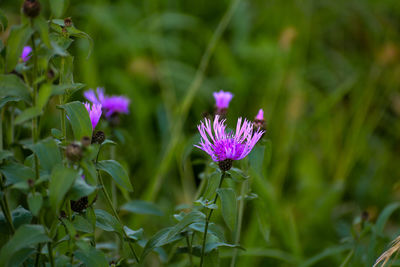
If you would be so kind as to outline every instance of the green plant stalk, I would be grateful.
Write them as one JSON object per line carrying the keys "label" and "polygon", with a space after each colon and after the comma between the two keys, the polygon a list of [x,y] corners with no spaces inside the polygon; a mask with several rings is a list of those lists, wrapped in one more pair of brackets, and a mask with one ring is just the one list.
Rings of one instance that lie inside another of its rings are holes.
{"label": "green plant stalk", "polygon": [[[200,267],[204,266],[203,265],[205,250],[206,240],[208,229],[209,223],[214,209],[210,209],[210,211],[207,217],[206,216],[206,221],[204,233],[203,238],[202,246],[200,263]],[[222,183],[225,177],[226,173],[224,172],[222,172],[221,178],[219,184],[218,189],[220,189],[222,185]],[[217,192],[213,201],[213,204],[216,204],[218,197],[218,195]]]}
{"label": "green plant stalk", "polygon": [[[107,201],[107,202],[111,209],[114,215],[120,224],[122,228],[123,229],[123,225],[123,224],[119,216],[112,203],[112,201],[106,189],[100,173],[98,170],[98,175],[100,184],[103,192]],[[138,264],[140,261],[130,241],[129,242],[129,238],[127,235],[124,230],[123,231],[123,234],[127,241],[128,239],[128,244],[133,255]]]}
{"label": "green plant stalk", "polygon": [[[36,47],[33,35],[32,35],[31,39],[32,45],[32,54],[34,66],[33,65],[33,70],[32,81],[31,81],[33,89],[33,97],[32,95],[33,102],[33,106],[36,106],[38,89],[35,80],[37,73],[37,58]],[[32,120],[32,140],[35,144],[38,140],[38,120],[35,116]],[[37,181],[39,178],[39,161],[37,156],[35,152],[34,156],[35,166],[35,177]],[[31,24],[33,28],[33,23],[31,23]]]}
{"label": "green plant stalk", "polygon": [[[113,207],[118,207],[117,198],[117,196],[116,185],[113,179],[111,179],[111,195]],[[112,146],[110,149],[110,158],[113,160],[115,160],[115,146]],[[120,245],[120,240],[118,236],[116,236],[115,240],[117,248],[119,249]]]}
{"label": "green plant stalk", "polygon": [[38,267],[39,267],[40,259],[41,252],[40,254],[40,252],[42,248],[41,244],[38,244],[37,248],[38,252],[36,255],[35,260],[35,265],[33,266]]}
{"label": "green plant stalk", "polygon": [[[241,198],[239,202],[239,206],[238,208],[239,212],[238,217],[238,225],[236,231],[234,243],[236,245],[238,245],[240,241],[241,230],[242,226],[243,218],[245,203],[245,196],[248,186],[248,180],[247,180],[242,183],[241,190]],[[236,265],[236,261],[238,253],[238,249],[234,248],[233,254],[230,267],[234,267]]]}
{"label": "green plant stalk", "polygon": [[190,234],[186,233],[186,240],[188,248],[188,250],[190,265],[192,267],[193,265],[192,249],[192,245],[189,239],[189,235]]}
{"label": "green plant stalk", "polygon": [[53,256],[52,243],[50,242],[47,243],[48,247],[48,251],[50,262],[51,267],[54,267],[55,265],[54,257]]}
{"label": "green plant stalk", "polygon": [[[63,109],[61,109],[61,131],[64,139],[62,143],[65,144],[66,144],[67,137],[66,134],[66,125],[65,116],[66,118],[65,110]],[[63,81],[63,75],[64,71],[65,59],[64,57],[61,57],[60,75],[60,79],[59,84],[62,85]],[[60,95],[59,97],[59,101],[60,105],[63,105],[64,103],[64,95]]]}

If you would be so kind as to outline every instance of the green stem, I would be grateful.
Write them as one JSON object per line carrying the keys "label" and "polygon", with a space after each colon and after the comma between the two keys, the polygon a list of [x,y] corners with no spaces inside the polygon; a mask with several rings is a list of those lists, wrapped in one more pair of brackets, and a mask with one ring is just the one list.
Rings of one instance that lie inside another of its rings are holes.
{"label": "green stem", "polygon": [[[31,38],[32,46],[33,68],[31,86],[32,84],[33,90],[33,97],[32,95],[33,102],[33,106],[36,106],[38,89],[35,80],[37,73],[37,57],[35,41],[33,36],[33,34]],[[35,116],[32,120],[32,140],[35,144],[38,140],[38,120]],[[35,175],[37,181],[39,178],[39,161],[37,156],[35,152],[34,156],[35,166]]]}
{"label": "green stem", "polygon": [[[210,209],[210,211],[207,217],[206,218],[205,230],[204,231],[202,247],[201,254],[200,267],[204,266],[203,265],[205,250],[206,240],[208,229],[209,223],[214,209]],[[225,172],[222,172],[221,178],[219,184],[218,189],[221,188],[222,183],[225,177]],[[218,198],[218,194],[216,193],[213,203],[214,204],[216,204]]]}
{"label": "green stem", "polygon": [[49,243],[48,241],[47,245],[48,251],[49,249],[50,266],[52,267],[56,266],[54,262],[53,251],[53,247],[50,241]]}
{"label": "green stem", "polygon": [[[120,224],[122,228],[123,229],[123,224],[119,216],[112,203],[112,201],[107,191],[106,191],[104,183],[101,176],[100,172],[98,172],[99,181],[103,192],[107,201],[107,202],[111,209],[114,215]],[[126,239],[127,241],[128,239],[128,244],[133,255],[138,264],[140,261],[130,241],[129,242],[129,238],[127,235],[124,230],[123,230],[123,234]]]}
{"label": "green stem", "polygon": [[189,257],[190,265],[192,267],[193,265],[192,249],[192,245],[189,239],[189,235],[190,234],[186,233],[186,240],[188,248]]}
{"label": "green stem", "polygon": [[40,252],[42,248],[41,244],[39,244],[38,247],[38,253],[36,255],[35,261],[35,265],[33,266],[38,267],[39,267],[40,259],[41,252],[40,254]]}
{"label": "green stem", "polygon": [[[66,134],[66,123],[65,116],[66,118],[65,110],[63,109],[61,109],[61,129],[63,137],[64,138],[63,143],[66,144],[67,137]],[[60,77],[59,84],[62,85],[63,81],[63,75],[64,71],[65,59],[66,58],[62,57],[61,58]],[[64,103],[64,95],[60,95],[59,98],[60,105],[63,105]]]}
{"label": "green stem", "polygon": [[[239,202],[239,207],[238,222],[238,226],[237,226],[235,238],[234,243],[236,245],[238,245],[240,241],[241,228],[242,226],[244,210],[245,202],[245,196],[248,186],[248,180],[247,180],[242,183],[241,192],[241,198]],[[234,248],[233,255],[230,266],[233,267],[236,265],[236,261],[238,253],[238,249],[236,248]]]}

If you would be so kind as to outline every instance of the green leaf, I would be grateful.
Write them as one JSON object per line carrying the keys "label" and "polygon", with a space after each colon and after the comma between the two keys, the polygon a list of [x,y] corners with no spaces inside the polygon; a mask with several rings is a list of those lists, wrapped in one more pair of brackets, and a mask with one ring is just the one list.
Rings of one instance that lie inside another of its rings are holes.
{"label": "green leaf", "polygon": [[7,150],[0,150],[0,163],[3,160],[8,158],[13,157],[13,153]]}
{"label": "green leaf", "polygon": [[34,192],[36,193],[29,193],[27,199],[28,206],[30,210],[34,216],[38,216],[40,210],[42,206],[43,201],[43,197],[42,196],[39,192]]}
{"label": "green leaf", "polygon": [[176,225],[172,227],[167,236],[165,241],[164,242],[168,243],[169,241],[182,231],[188,226],[194,223],[204,221],[206,216],[202,213],[198,211],[192,211],[184,216],[181,221],[179,221]]}
{"label": "green leaf", "polygon": [[[32,213],[20,206],[19,206],[11,212],[12,220],[15,229],[18,229],[21,225],[28,224],[32,221]],[[8,225],[3,213],[1,211],[0,214],[0,232],[4,234],[10,234]]]}
{"label": "green leaf", "polygon": [[222,242],[209,242],[211,243],[207,243],[205,249],[205,253],[208,253],[217,248],[222,247],[234,248],[238,248],[242,250],[245,250],[242,246],[238,245],[230,244]]}
{"label": "green leaf", "polygon": [[249,178],[249,176],[240,169],[233,167],[226,173],[229,173],[234,180],[238,181],[242,181]]}
{"label": "green leaf", "polygon": [[56,85],[52,85],[52,95],[62,95],[66,93],[67,91],[71,94],[72,94],[81,89],[86,85],[82,83],[75,83],[73,84],[66,84]]}
{"label": "green leaf", "polygon": [[36,106],[40,109],[43,109],[47,103],[50,97],[52,92],[52,88],[51,85],[47,84],[43,84],[40,88],[38,95],[37,100]]}
{"label": "green leaf", "polygon": [[111,232],[115,232],[122,235],[122,228],[117,219],[110,214],[103,210],[97,209],[95,210],[96,218],[96,227],[98,227],[104,230],[105,231]]}
{"label": "green leaf", "polygon": [[61,108],[64,108],[67,114],[74,134],[75,140],[81,140],[83,136],[84,137],[91,137],[92,135],[92,125],[89,116],[89,114],[85,107],[81,102],[75,101],[76,102],[71,102],[61,106]]}
{"label": "green leaf", "polygon": [[133,187],[132,186],[128,175],[124,168],[116,161],[114,160],[104,160],[97,163],[97,169],[107,172],[115,181],[118,185],[127,190],[131,192],[133,191]]}
{"label": "green leaf", "polygon": [[312,257],[307,260],[300,265],[298,266],[301,267],[307,267],[312,266],[317,262],[318,262],[327,257],[335,255],[340,254],[351,249],[353,245],[351,244],[345,244],[337,246],[327,248],[323,250],[323,251]]}
{"label": "green leaf", "polygon": [[131,212],[137,214],[146,214],[159,216],[163,216],[163,212],[158,208],[158,206],[150,202],[139,200],[133,200],[129,202],[124,204],[121,208],[123,210]]}
{"label": "green leaf", "polygon": [[22,111],[15,119],[15,124],[20,124],[28,120],[30,120],[42,114],[42,110],[40,108],[36,107],[31,107]]}
{"label": "green leaf", "polygon": [[230,188],[221,188],[217,190],[217,192],[221,200],[221,204],[222,214],[223,217],[225,222],[232,232],[233,231],[234,231],[236,226],[237,216],[237,201],[236,194],[234,190]]}
{"label": "green leaf", "polygon": [[74,217],[73,224],[75,229],[82,232],[89,233],[93,233],[93,229],[94,230],[91,224],[88,220],[83,217],[79,215],[77,215]]}
{"label": "green leaf", "polygon": [[386,224],[386,223],[395,210],[396,210],[400,208],[400,204],[399,202],[395,202],[395,203],[390,204],[384,208],[384,209],[380,214],[376,222],[375,226],[375,230],[378,235],[382,235],[383,233],[384,228]]}
{"label": "green leaf", "polygon": [[17,97],[24,100],[28,102],[31,100],[29,87],[17,76],[13,74],[0,74],[0,97]]}
{"label": "green leaf", "polygon": [[71,187],[76,179],[80,176],[78,171],[65,167],[60,164],[54,167],[52,172],[50,181],[49,190],[50,203],[52,207],[53,211],[57,212],[61,205],[63,201],[64,197]]}
{"label": "green leaf", "polygon": [[[209,223],[207,234],[211,234],[218,238],[221,242],[225,242],[226,238],[225,240],[224,232],[219,226],[213,223]],[[191,229],[201,233],[204,233],[205,227],[205,223],[204,221],[202,222],[194,223],[190,225],[190,227]]]}
{"label": "green leaf", "polygon": [[271,148],[270,143],[266,143],[267,147],[263,145],[256,145],[251,152],[248,157],[249,159],[250,168],[254,171],[259,175],[262,176],[263,172],[263,166],[265,155],[266,148],[268,150],[267,153]]}
{"label": "green leaf", "polygon": [[40,164],[40,167],[50,173],[54,167],[62,162],[62,158],[60,150],[54,139],[50,138],[47,138],[35,144],[28,145],[27,147],[31,150],[38,156]]}
{"label": "green leaf", "polygon": [[45,233],[45,228],[41,225],[23,225],[17,230],[13,236],[2,248],[0,252],[0,266],[9,266],[9,262],[11,261],[12,257],[22,249],[35,245],[39,243],[50,242],[51,240]]}
{"label": "green leaf", "polygon": [[221,177],[221,173],[219,172],[214,172],[209,176],[208,177],[207,182],[207,186],[204,195],[203,199],[213,199],[219,184]]}
{"label": "green leaf", "polygon": [[123,227],[123,228],[125,232],[129,238],[135,241],[137,241],[142,238],[143,234],[143,230],[141,227],[140,229],[135,231],[126,226]]}
{"label": "green leaf", "polygon": [[209,253],[205,255],[204,262],[204,266],[211,267],[219,267],[220,265],[219,253],[218,250],[214,250]]}
{"label": "green leaf", "polygon": [[97,173],[96,168],[94,162],[86,158],[82,159],[84,160],[81,160],[80,164],[84,172],[85,177],[85,181],[86,181],[91,185],[97,185]]}
{"label": "green leaf", "polygon": [[160,246],[160,244],[165,244],[165,241],[172,227],[168,228],[165,228],[161,230],[158,232],[148,240],[142,252],[141,257],[141,261],[143,261],[146,256],[154,249]]}
{"label": "green leaf", "polygon": [[11,72],[17,64],[21,54],[24,46],[32,35],[33,31],[28,23],[24,25],[12,26],[11,29],[10,34],[7,41],[6,62],[6,68],[7,72]]}
{"label": "green leaf", "polygon": [[29,179],[35,179],[35,174],[32,168],[26,166],[19,163],[14,162],[10,162],[0,167],[0,171],[6,178],[6,185],[14,184],[20,182],[25,182]]}
{"label": "green leaf", "polygon": [[70,191],[69,196],[71,199],[76,201],[82,197],[87,196],[93,193],[96,189],[96,187],[89,185],[85,182],[85,180],[80,177],[81,178],[76,179]]}
{"label": "green leaf", "polygon": [[17,102],[21,100],[21,98],[20,97],[12,96],[5,96],[7,97],[2,97],[0,100],[0,109],[4,107],[7,103],[12,102]]}
{"label": "green leaf", "polygon": [[34,248],[23,248],[15,253],[8,262],[9,266],[22,266],[23,262],[36,252],[36,249]]}
{"label": "green leaf", "polygon": [[51,0],[50,3],[50,7],[51,11],[54,16],[54,17],[59,18],[62,16],[64,10],[65,2],[64,0]]}
{"label": "green leaf", "polygon": [[77,244],[80,249],[74,252],[74,255],[76,258],[84,263],[84,266],[91,267],[108,267],[109,265],[107,260],[103,252],[91,246],[84,242],[78,242]]}
{"label": "green leaf", "polygon": [[[47,22],[42,16],[38,16],[33,20],[35,29],[38,31],[43,42],[48,48],[51,48],[50,40],[49,35],[49,26]],[[53,2],[53,0],[52,1],[49,2]]]}
{"label": "green leaf", "polygon": [[[0,33],[5,31],[6,30],[8,26],[8,22],[7,18],[3,12],[4,11],[0,10]],[[1,53],[1,49],[0,51]]]}

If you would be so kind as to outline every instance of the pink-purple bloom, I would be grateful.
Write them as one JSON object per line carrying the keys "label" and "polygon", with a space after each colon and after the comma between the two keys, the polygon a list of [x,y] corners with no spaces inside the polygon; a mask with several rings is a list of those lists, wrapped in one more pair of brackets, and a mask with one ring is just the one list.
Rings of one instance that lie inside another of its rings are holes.
{"label": "pink-purple bloom", "polygon": [[258,112],[258,113],[255,118],[255,120],[262,121],[264,121],[264,113],[263,109],[260,109]]}
{"label": "pink-purple bloom", "polygon": [[104,93],[104,89],[102,88],[98,88],[97,87],[96,92],[92,89],[85,92],[84,94],[85,98],[94,104],[101,104],[103,109],[105,110],[105,116],[108,118],[115,113],[129,113],[129,109],[130,99],[126,97],[122,96],[106,96]]}
{"label": "pink-purple bloom", "polygon": [[216,103],[216,107],[219,109],[227,109],[232,98],[233,98],[233,94],[229,92],[225,92],[222,90],[218,92],[214,92],[213,95],[215,99]]}
{"label": "pink-purple bloom", "polygon": [[242,118],[238,119],[235,133],[231,131],[226,133],[225,119],[219,121],[219,115],[216,115],[212,126],[210,119],[205,118],[198,127],[198,129],[202,138],[199,145],[194,145],[209,154],[214,161],[218,162],[226,160],[240,160],[247,156],[258,141],[262,136],[265,131],[258,129],[253,133],[253,123],[245,119],[242,125]]}
{"label": "pink-purple bloom", "polygon": [[92,129],[94,130],[100,119],[102,112],[102,105],[93,103],[94,104],[86,103],[84,104],[89,114],[89,115],[92,125]]}
{"label": "pink-purple bloom", "polygon": [[24,61],[22,62],[27,62],[30,58],[31,57],[32,49],[30,46],[24,46],[23,50],[21,54],[21,59]]}

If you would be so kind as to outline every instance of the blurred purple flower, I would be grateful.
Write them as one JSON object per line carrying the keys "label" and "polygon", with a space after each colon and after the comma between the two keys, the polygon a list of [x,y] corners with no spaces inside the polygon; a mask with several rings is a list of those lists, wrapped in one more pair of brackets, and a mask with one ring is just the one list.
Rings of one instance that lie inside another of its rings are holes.
{"label": "blurred purple flower", "polygon": [[129,109],[130,99],[126,97],[122,96],[106,96],[104,93],[104,89],[102,88],[97,88],[95,93],[95,91],[91,89],[85,92],[84,93],[85,98],[94,104],[101,104],[106,113],[105,114],[105,115],[108,119],[112,114],[117,113],[129,113]]}
{"label": "blurred purple flower", "polygon": [[263,109],[260,109],[258,112],[258,113],[255,118],[255,120],[262,121],[264,121],[264,113]]}
{"label": "blurred purple flower", "polygon": [[92,126],[93,131],[98,123],[102,113],[102,105],[100,104],[91,104],[86,102],[85,104],[84,104],[89,113],[89,115],[92,125]]}
{"label": "blurred purple flower", "polygon": [[227,109],[229,105],[229,103],[233,97],[233,94],[229,92],[225,92],[222,90],[218,92],[214,92],[213,95],[215,99],[216,103],[216,107],[221,110],[223,109]]}
{"label": "blurred purple flower", "polygon": [[198,125],[198,129],[202,138],[199,145],[194,145],[210,155],[214,161],[220,162],[226,160],[240,160],[247,156],[258,141],[265,132],[259,129],[253,134],[253,123],[245,119],[242,125],[242,117],[237,120],[236,133],[230,132],[226,132],[225,120],[219,121],[219,115],[216,115],[212,127],[211,120],[205,118],[205,121]]}
{"label": "blurred purple flower", "polygon": [[23,50],[21,54],[21,59],[25,62],[26,62],[30,59],[32,51],[32,48],[29,46],[24,46]]}

